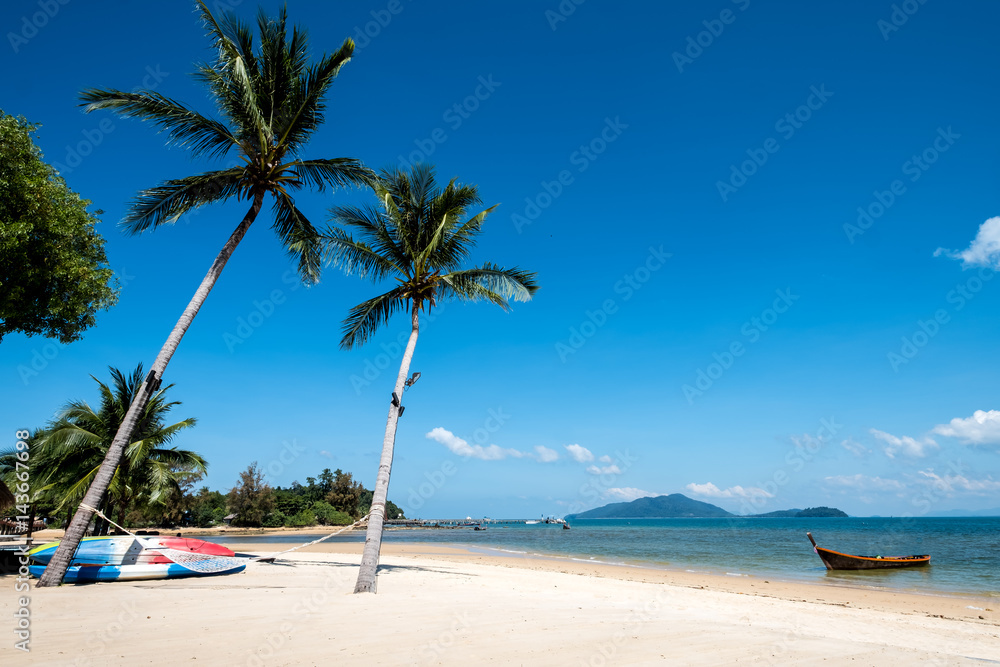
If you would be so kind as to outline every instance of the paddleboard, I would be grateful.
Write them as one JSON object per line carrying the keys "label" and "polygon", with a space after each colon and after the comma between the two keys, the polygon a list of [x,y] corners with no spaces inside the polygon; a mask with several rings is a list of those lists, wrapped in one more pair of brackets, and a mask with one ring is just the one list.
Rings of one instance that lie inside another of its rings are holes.
{"label": "paddleboard", "polygon": [[[76,583],[110,581],[123,581],[208,576],[237,573],[245,569],[246,563],[241,563],[233,568],[222,572],[204,573],[193,571],[175,563],[165,564],[148,564],[141,564],[114,566],[110,565],[100,566],[83,566],[77,565],[69,567],[63,580],[64,583]],[[28,567],[32,575],[39,579],[47,566],[44,565],[32,565]]]}
{"label": "paddleboard", "polygon": [[[171,564],[173,561],[154,550],[146,547],[160,547],[201,554],[234,557],[234,552],[226,547],[200,539],[163,536],[142,536],[142,543],[137,538],[127,535],[88,537],[82,539],[70,565],[93,566],[114,566],[160,564]],[[41,545],[29,551],[29,557],[36,563],[47,564],[54,554],[60,542],[57,541]]]}

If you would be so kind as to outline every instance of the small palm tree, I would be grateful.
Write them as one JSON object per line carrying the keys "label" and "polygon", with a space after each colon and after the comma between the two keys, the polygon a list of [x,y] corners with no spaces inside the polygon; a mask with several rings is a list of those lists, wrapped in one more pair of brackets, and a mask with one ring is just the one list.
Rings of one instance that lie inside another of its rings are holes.
{"label": "small palm tree", "polygon": [[[282,9],[276,21],[258,14],[260,42],[255,48],[252,31],[232,15],[215,18],[202,0],[196,4],[218,52],[214,63],[200,65],[197,75],[215,100],[223,120],[210,119],[176,101],[151,91],[86,90],[82,95],[87,110],[110,109],[122,116],[153,122],[168,133],[169,142],[190,148],[194,156],[222,157],[233,151],[239,159],[236,166],[169,181],[139,194],[122,224],[134,234],[178,220],[183,214],[201,205],[236,198],[250,201],[249,209],[222,249],[155,360],[83,502],[95,508],[100,503],[150,396],[156,391],[170,359],[239,242],[259,214],[266,194],[273,196],[274,230],[287,250],[296,260],[303,280],[316,281],[322,264],[316,230],[295,204],[290,191],[366,184],[371,173],[357,160],[344,158],[304,160],[296,156],[324,119],[324,97],[342,66],[351,58],[355,44],[348,38],[337,52],[310,65],[307,32],[296,28],[288,38],[286,10]],[[77,510],[61,544],[37,586],[59,584],[93,513],[81,507]]]}
{"label": "small palm tree", "polygon": [[441,190],[436,184],[432,167],[416,164],[409,173],[383,170],[372,186],[380,207],[335,207],[330,211],[336,225],[324,235],[329,260],[349,272],[359,272],[378,281],[391,276],[399,283],[390,290],[353,308],[345,322],[340,346],[346,350],[363,343],[398,311],[408,312],[412,329],[402,360],[388,416],[381,457],[373,495],[362,561],[355,592],[374,592],[398,415],[402,411],[401,399],[412,358],[418,334],[420,311],[434,306],[439,299],[454,298],[473,301],[485,299],[507,310],[509,299],[528,301],[537,289],[533,272],[486,263],[478,268],[462,269],[493,206],[464,221],[467,209],[481,203],[476,186],[458,185],[454,180]]}
{"label": "small palm tree", "polygon": [[[111,367],[112,387],[94,378],[100,389],[100,407],[96,411],[85,401],[70,401],[33,445],[33,461],[44,461],[42,477],[57,505],[56,510],[79,503],[99,471],[123,419],[144,381],[143,367],[140,363],[129,376]],[[168,413],[180,402],[167,402],[166,392],[173,384],[158,390],[147,403],[133,433],[133,441],[126,447],[124,457],[109,485],[104,513],[116,516],[121,525],[128,511],[141,504],[162,503],[170,493],[178,489],[180,481],[190,472],[204,473],[208,465],[197,453],[166,446],[180,431],[194,426],[197,420],[189,418],[168,426],[164,423]]]}

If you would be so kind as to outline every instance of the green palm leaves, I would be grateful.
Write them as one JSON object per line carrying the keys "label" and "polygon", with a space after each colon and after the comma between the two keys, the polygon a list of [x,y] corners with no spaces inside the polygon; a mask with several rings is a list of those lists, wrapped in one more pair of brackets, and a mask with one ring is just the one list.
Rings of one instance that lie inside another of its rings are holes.
{"label": "green palm leaves", "polygon": [[438,299],[487,300],[507,310],[510,299],[527,302],[538,288],[533,272],[486,263],[479,267],[468,269],[461,268],[469,258],[487,216],[495,206],[466,219],[468,209],[481,203],[476,186],[457,184],[454,179],[443,189],[436,185],[433,167],[416,164],[409,173],[398,170],[383,170],[371,184],[378,201],[377,206],[344,206],[331,209],[332,220],[339,225],[324,233],[324,247],[327,259],[348,273],[357,273],[377,281],[393,276],[399,284],[391,290],[354,307],[344,323],[341,347],[348,349],[364,342],[396,312],[411,306],[418,311],[435,305]]}
{"label": "green palm leaves", "polygon": [[89,89],[80,94],[86,110],[109,109],[123,116],[151,122],[168,135],[168,143],[187,148],[194,156],[221,159],[233,153],[238,166],[170,180],[137,194],[122,225],[133,234],[164,224],[170,224],[195,207],[232,198],[249,199],[268,193],[274,196],[274,229],[289,253],[297,260],[301,278],[315,283],[321,269],[318,232],[296,206],[292,192],[306,188],[317,190],[367,184],[372,174],[358,160],[347,158],[305,160],[298,157],[302,147],[325,120],[325,95],[343,65],[350,60],[355,45],[347,38],[338,51],[310,64],[307,33],[295,27],[288,36],[287,15],[284,7],[275,20],[260,12],[257,19],[259,45],[249,27],[230,14],[216,18],[201,0],[197,3],[217,53],[215,61],[198,66],[197,76],[207,87],[223,120],[209,118],[180,102],[153,91],[124,92],[112,89]]}
{"label": "green palm leaves", "polygon": [[[78,503],[93,481],[127,411],[145,378],[141,364],[128,376],[115,368],[110,369],[112,381],[110,386],[94,378],[100,389],[100,402],[97,410],[84,401],[72,401],[66,404],[57,417],[32,443],[33,475],[48,491],[56,509]],[[170,425],[165,424],[168,413],[180,403],[167,400],[166,393],[173,385],[157,390],[146,406],[108,489],[110,502],[121,515],[136,505],[162,502],[170,492],[176,490],[183,475],[190,472],[205,472],[207,464],[201,456],[193,452],[170,447],[169,443],[181,430],[195,426],[196,420],[189,418]]]}

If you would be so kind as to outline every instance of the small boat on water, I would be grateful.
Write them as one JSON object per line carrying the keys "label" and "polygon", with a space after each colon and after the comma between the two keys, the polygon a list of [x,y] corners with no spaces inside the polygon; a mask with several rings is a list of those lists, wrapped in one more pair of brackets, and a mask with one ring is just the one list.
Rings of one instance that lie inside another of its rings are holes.
{"label": "small boat on water", "polygon": [[860,556],[843,553],[819,547],[816,543],[811,533],[807,532],[807,536],[812,544],[815,551],[829,570],[857,570],[886,569],[908,567],[916,567],[928,565],[931,559],[930,555],[919,555],[884,557],[880,556]]}

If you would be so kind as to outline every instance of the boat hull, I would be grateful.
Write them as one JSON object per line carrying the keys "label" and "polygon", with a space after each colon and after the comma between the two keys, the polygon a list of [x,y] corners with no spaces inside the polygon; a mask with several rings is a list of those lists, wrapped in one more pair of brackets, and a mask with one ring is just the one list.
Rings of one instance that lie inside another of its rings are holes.
{"label": "boat hull", "polygon": [[875,570],[927,566],[932,558],[928,555],[917,555],[898,557],[877,557],[851,555],[822,548],[815,547],[816,552],[829,570]]}
{"label": "boat hull", "polygon": [[[69,567],[63,580],[64,583],[77,583],[109,581],[125,581],[182,578],[188,577],[211,576],[222,574],[232,574],[245,570],[246,564],[242,563],[230,569],[221,572],[205,573],[193,571],[175,563],[167,564],[142,564],[114,566],[110,565],[98,566],[83,566],[77,565]],[[32,576],[40,578],[46,567],[45,565],[32,565],[28,567]]]}

